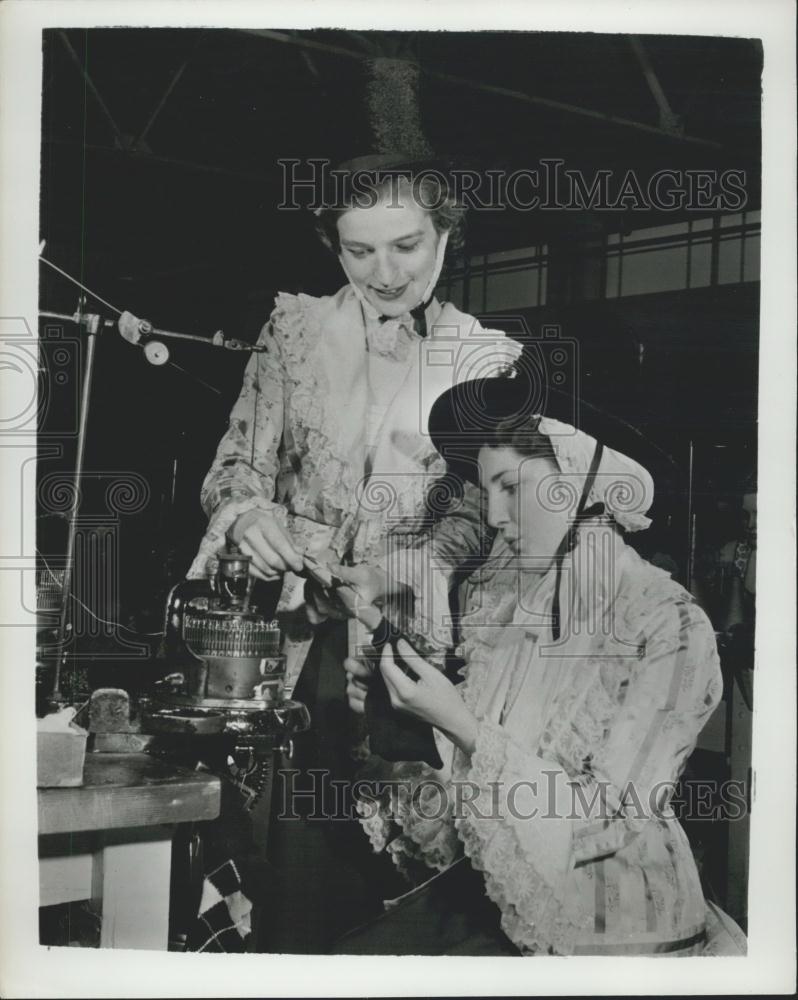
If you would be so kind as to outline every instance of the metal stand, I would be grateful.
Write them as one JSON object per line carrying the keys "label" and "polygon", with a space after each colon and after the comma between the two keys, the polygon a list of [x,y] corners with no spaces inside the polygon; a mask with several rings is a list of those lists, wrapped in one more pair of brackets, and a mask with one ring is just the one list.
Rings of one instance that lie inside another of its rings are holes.
{"label": "metal stand", "polygon": [[265,345],[251,344],[232,338],[226,338],[220,329],[211,339],[196,335],[160,329],[126,311],[119,310],[61,268],[41,255],[45,245],[44,240],[39,247],[39,260],[119,316],[117,321],[102,318],[99,314],[84,313],[85,297],[81,295],[76,312],[72,315],[40,310],[40,317],[57,319],[78,324],[87,330],[87,347],[80,404],[77,450],[73,482],[73,499],[70,511],[67,547],[55,657],[54,681],[50,701],[55,708],[65,703],[61,687],[61,676],[69,622],[69,608],[72,595],[72,580],[80,482],[82,477],[97,337],[104,327],[116,327],[124,339],[143,348],[145,356],[151,364],[162,365],[170,359],[168,349],[154,337],[159,337],[197,342],[216,348],[253,353],[264,353],[267,349]]}
{"label": "metal stand", "polygon": [[[55,670],[51,702],[56,706],[63,704],[64,698],[61,688],[61,674],[69,624],[69,614],[72,591],[72,575],[81,479],[84,465],[85,448],[97,338],[103,326],[102,318],[94,313],[80,316],[80,325],[85,326],[87,333],[87,345],[80,402],[77,447],[73,481],[72,504],[69,513],[69,524],[65,566],[61,597],[59,624],[55,655]],[[66,316],[62,318],[74,321],[74,317]]]}

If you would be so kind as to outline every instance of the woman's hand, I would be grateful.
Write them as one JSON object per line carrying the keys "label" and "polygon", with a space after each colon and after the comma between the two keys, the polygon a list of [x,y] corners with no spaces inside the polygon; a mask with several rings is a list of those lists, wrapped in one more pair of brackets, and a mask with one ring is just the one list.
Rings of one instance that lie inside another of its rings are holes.
{"label": "woman's hand", "polygon": [[340,565],[335,567],[335,575],[345,582],[336,586],[333,593],[339,609],[351,618],[356,618],[372,631],[376,628],[382,617],[382,613],[378,608],[386,596],[388,578],[384,571],[367,564],[363,564],[353,567]]}
{"label": "woman's hand", "polygon": [[257,578],[268,581],[273,581],[288,570],[301,573],[303,566],[302,557],[294,546],[290,536],[276,518],[270,513],[260,510],[251,510],[239,516],[228,533],[231,540],[240,548],[242,553],[251,557],[250,572]]}
{"label": "woman's hand", "polygon": [[313,578],[309,577],[305,584],[304,594],[307,616],[310,623],[316,625],[328,619],[339,620],[346,620],[348,613],[346,608],[338,598],[338,592],[327,590]]}
{"label": "woman's hand", "polygon": [[400,639],[396,647],[402,658],[418,676],[418,681],[411,680],[397,665],[390,646],[386,645],[383,650],[380,666],[389,693],[391,704],[394,708],[409,713],[439,729],[465,753],[471,754],[475,746],[478,724],[476,719],[466,706],[453,684],[436,668],[421,658],[405,640]]}
{"label": "woman's hand", "polygon": [[366,563],[355,566],[337,566],[335,572],[348,586],[341,588],[340,597],[350,610],[352,616],[357,618],[358,606],[363,605],[380,605],[388,595],[389,578],[384,570]]}
{"label": "woman's hand", "polygon": [[362,659],[346,658],[344,664],[347,680],[346,692],[349,705],[353,712],[360,714],[365,714],[365,701],[375,668],[375,664]]}

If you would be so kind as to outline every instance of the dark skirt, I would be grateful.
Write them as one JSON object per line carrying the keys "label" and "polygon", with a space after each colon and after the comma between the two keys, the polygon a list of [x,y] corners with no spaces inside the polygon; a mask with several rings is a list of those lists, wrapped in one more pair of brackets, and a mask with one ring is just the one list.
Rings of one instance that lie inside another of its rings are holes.
{"label": "dark skirt", "polygon": [[307,704],[311,714],[311,730],[295,739],[294,757],[275,776],[266,854],[267,864],[254,894],[258,911],[256,951],[274,953],[327,954],[337,938],[345,931],[381,914],[383,900],[406,891],[407,887],[387,857],[375,854],[355,817],[353,801],[347,793],[362,764],[352,751],[358,739],[357,719],[348,708],[343,661],[347,654],[347,622],[328,622],[319,627],[292,697]]}
{"label": "dark skirt", "polygon": [[501,930],[499,909],[486,897],[483,877],[473,869],[467,859],[462,859],[444,872],[411,892],[376,919],[344,935],[333,947],[333,954],[368,955],[405,955],[518,956],[519,952]]}

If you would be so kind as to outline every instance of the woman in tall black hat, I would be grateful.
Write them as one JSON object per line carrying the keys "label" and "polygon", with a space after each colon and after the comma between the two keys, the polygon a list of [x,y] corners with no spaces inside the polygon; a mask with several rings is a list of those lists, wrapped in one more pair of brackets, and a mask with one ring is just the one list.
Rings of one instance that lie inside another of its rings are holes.
{"label": "woman in tall black hat", "polygon": [[[346,281],[336,294],[321,297],[280,293],[259,341],[268,350],[252,356],[229,425],[203,486],[202,501],[210,521],[189,576],[211,574],[218,552],[230,539],[252,558],[251,572],[263,580],[282,581],[278,608],[287,659],[286,693],[309,704],[313,729],[297,741],[298,788],[311,785],[316,796],[310,819],[272,823],[271,861],[278,881],[270,890],[262,946],[274,951],[322,952],[343,923],[379,904],[379,891],[358,868],[340,816],[324,821],[334,799],[306,772],[313,768],[340,782],[355,772],[342,660],[367,640],[345,621],[331,620],[322,592],[307,581],[308,567],[327,562],[366,562],[378,568],[384,594],[405,588],[417,594],[407,629],[425,649],[445,648],[448,633],[433,635],[430,625],[448,614],[449,577],[481,546],[480,507],[467,497],[446,521],[429,530],[428,490],[445,466],[425,432],[431,404],[444,389],[475,371],[499,371],[516,357],[521,347],[434,295],[448,251],[456,249],[462,237],[463,211],[430,161],[413,117],[414,95],[403,101],[404,63],[375,61],[376,107],[400,109],[380,124],[376,153],[340,167],[331,199],[317,214],[318,233],[339,262]],[[424,558],[410,541],[430,547]],[[334,906],[341,922],[329,920]]]}
{"label": "woman in tall black hat", "polygon": [[363,824],[376,850],[386,850],[401,868],[422,862],[436,877],[372,925],[346,937],[336,950],[349,953],[502,954],[676,955],[741,953],[746,946],[738,927],[705,899],[689,844],[670,804],[675,784],[723,690],[713,628],[688,592],[626,545],[623,533],[647,528],[654,483],[645,468],[604,440],[575,427],[571,402],[551,391],[544,400],[527,380],[492,378],[463,383],[445,392],[433,406],[428,427],[435,446],[454,471],[482,488],[489,523],[515,555],[504,599],[465,618],[462,683],[455,685],[402,639],[384,650],[377,678],[362,661],[348,660],[350,705],[362,712],[376,682],[384,682],[395,710],[432,726],[444,767],[413,763],[397,766],[392,794],[362,802]]}

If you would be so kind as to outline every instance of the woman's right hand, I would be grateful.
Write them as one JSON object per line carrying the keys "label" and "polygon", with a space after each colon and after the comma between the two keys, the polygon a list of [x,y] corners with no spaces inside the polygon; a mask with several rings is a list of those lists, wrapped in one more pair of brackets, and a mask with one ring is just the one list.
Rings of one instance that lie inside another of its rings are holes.
{"label": "woman's right hand", "polygon": [[353,566],[347,566],[341,565],[336,567],[336,575],[348,585],[341,590],[341,597],[353,617],[358,617],[358,606],[363,605],[380,605],[390,593],[390,581],[385,571],[378,567],[364,563]]}
{"label": "woman's right hand", "polygon": [[228,533],[229,538],[238,546],[243,554],[251,557],[250,572],[257,578],[268,581],[273,581],[289,570],[299,573],[304,569],[302,557],[295,547],[290,536],[274,515],[262,510],[251,510],[239,516]]}
{"label": "woman's right hand", "polygon": [[365,660],[352,658],[345,658],[344,664],[347,680],[346,694],[350,708],[357,714],[365,714],[365,701],[376,665]]}

